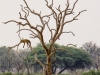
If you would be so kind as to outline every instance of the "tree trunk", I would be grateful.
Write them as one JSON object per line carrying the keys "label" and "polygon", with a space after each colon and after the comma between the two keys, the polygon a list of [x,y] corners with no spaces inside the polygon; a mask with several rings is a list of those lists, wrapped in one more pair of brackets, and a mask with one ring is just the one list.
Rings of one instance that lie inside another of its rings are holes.
{"label": "tree trunk", "polygon": [[52,66],[52,74],[55,74],[56,72],[57,67],[53,64],[55,66]]}
{"label": "tree trunk", "polygon": [[29,69],[27,69],[28,75],[30,75]]}
{"label": "tree trunk", "polygon": [[43,75],[52,75],[52,64],[50,56],[49,58],[47,57],[46,67],[45,70],[45,74]]}
{"label": "tree trunk", "polygon": [[19,74],[19,69],[17,69],[17,73]]}
{"label": "tree trunk", "polygon": [[66,67],[64,68],[59,72],[57,73],[60,74],[65,70],[66,70]]}

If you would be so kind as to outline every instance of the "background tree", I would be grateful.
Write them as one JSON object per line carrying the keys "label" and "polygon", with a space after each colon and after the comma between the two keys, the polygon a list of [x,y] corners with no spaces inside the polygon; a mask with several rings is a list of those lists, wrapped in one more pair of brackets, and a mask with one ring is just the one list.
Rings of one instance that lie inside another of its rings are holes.
{"label": "background tree", "polygon": [[[67,0],[67,2],[66,6],[64,10],[61,10],[60,5],[55,9],[54,10],[53,3],[54,5],[53,0],[52,1],[51,5],[50,3],[49,5],[49,1],[45,0],[47,8],[51,10],[50,14],[46,15],[48,14],[44,15],[41,15],[41,10],[40,13],[38,13],[29,6],[28,1],[24,0],[23,0],[26,6],[24,8],[21,4],[21,9],[25,14],[23,17],[20,11],[19,13],[20,19],[26,21],[26,23],[23,23],[18,21],[12,20],[5,22],[3,23],[6,24],[10,22],[14,22],[18,24],[16,25],[19,25],[19,30],[18,32],[22,31],[23,30],[27,30],[31,32],[32,38],[37,38],[39,39],[41,43],[44,48],[46,55],[46,64],[43,64],[39,59],[38,61],[37,55],[35,49],[32,48],[31,45],[31,41],[27,39],[22,39],[20,38],[20,42],[14,46],[12,47],[10,47],[10,49],[17,46],[17,47],[22,43],[26,44],[25,43],[32,49],[30,50],[34,50],[35,53],[35,60],[43,67],[43,71],[44,75],[52,75],[52,61],[51,59],[53,54],[55,54],[56,50],[59,50],[55,47],[54,46],[55,42],[59,39],[60,39],[60,36],[64,33],[70,33],[74,35],[73,32],[69,31],[70,32],[63,31],[65,25],[73,21],[78,20],[77,17],[83,12],[87,10],[83,10],[81,11],[70,20],[66,20],[66,17],[69,15],[73,15],[75,6],[77,4],[78,0],[77,0],[74,2],[72,7],[70,7],[70,3],[69,0]],[[32,25],[32,23],[30,23],[29,18],[30,14],[32,14],[36,16],[41,20],[39,20],[41,23],[42,24]],[[50,45],[49,47],[46,47],[45,41],[44,37],[45,37],[43,33],[45,31],[46,27],[47,27],[50,32],[50,39],[48,41]],[[49,22],[50,22],[51,18],[55,21],[55,27],[53,28],[51,28],[51,26]],[[20,29],[20,26],[25,27],[25,26],[29,26],[29,29]],[[20,37],[20,33],[19,32],[19,37]]]}
{"label": "background tree", "polygon": [[[27,70],[27,74],[30,75],[30,69],[32,66],[34,64],[32,59],[30,58],[32,57],[29,57],[30,50],[26,55],[26,57],[24,59],[24,64]],[[32,70],[31,71],[32,73]]]}
{"label": "background tree", "polygon": [[6,46],[2,46],[4,47],[0,47],[0,66],[1,72],[5,72],[6,71],[8,67],[7,68],[8,64],[7,66],[8,62],[7,64],[8,60],[7,55],[7,50]]}
{"label": "background tree", "polygon": [[[13,64],[13,60],[15,56],[15,54],[13,50],[10,52],[10,59],[8,59],[8,48],[6,46],[2,46],[1,48],[0,46],[0,68],[1,70],[0,71],[3,72],[8,71],[8,72],[12,70]],[[10,60],[10,61],[9,62],[9,60]]]}
{"label": "background tree", "polygon": [[[61,54],[57,56],[63,57],[62,60],[63,65],[64,63],[63,67],[62,67],[60,72],[58,73],[62,73],[64,70],[68,69],[67,70],[75,71],[77,69],[85,69],[87,67],[92,65],[92,61],[88,53],[86,53],[86,52],[79,49],[78,48],[68,47],[67,50],[68,52],[65,53],[64,51],[62,56]],[[62,51],[58,52],[61,53],[61,52]],[[59,59],[59,58],[58,57],[58,59]],[[60,64],[60,63],[59,62],[59,64]]]}
{"label": "background tree", "polygon": [[91,58],[93,61],[93,68],[99,70],[100,64],[100,49],[95,43],[91,42],[89,42],[85,43],[82,47],[82,49],[89,53]]}
{"label": "background tree", "polygon": [[[77,69],[85,69],[87,67],[92,65],[92,61],[89,54],[86,52],[80,49],[72,47],[67,47],[67,49],[65,51],[57,50],[56,55],[56,59],[53,55],[52,58],[52,60],[55,60],[52,66],[52,71],[53,69],[52,73],[55,74],[57,69],[59,68],[61,70],[57,73],[62,73],[63,71],[68,70],[75,71]],[[46,55],[43,49],[43,46],[41,44],[37,44],[37,45],[38,46],[34,47],[37,51],[38,56],[39,60],[40,60],[45,64],[46,59]],[[54,45],[58,48],[66,48],[66,46],[62,46],[60,45],[56,44]],[[31,58],[34,54],[32,51],[30,54],[30,56]],[[42,69],[41,67],[38,67],[38,71]],[[35,64],[35,66],[39,66],[39,64]],[[47,46],[49,46],[48,43]]]}
{"label": "background tree", "polygon": [[25,70],[26,69],[24,63],[24,58],[26,58],[26,53],[29,53],[25,51],[22,51],[18,50],[20,51],[15,51],[15,56],[13,60],[13,64],[14,64],[13,68],[15,68],[17,72],[17,74],[18,74],[22,73],[22,75]]}

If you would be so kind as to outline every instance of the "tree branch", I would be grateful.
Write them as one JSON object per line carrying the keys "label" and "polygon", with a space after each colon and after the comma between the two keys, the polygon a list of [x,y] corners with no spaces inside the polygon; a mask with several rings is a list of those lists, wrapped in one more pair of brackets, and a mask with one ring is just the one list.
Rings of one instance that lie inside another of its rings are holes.
{"label": "tree branch", "polygon": [[55,8],[59,11],[58,18],[58,23],[60,24],[62,20],[62,17],[63,11],[61,11],[60,6],[60,4],[58,8]]}
{"label": "tree branch", "polygon": [[67,0],[67,4],[65,9],[64,12],[63,10],[64,14],[62,18],[62,23],[63,25],[66,15],[67,12],[69,8],[70,3],[69,5],[69,0]]}
{"label": "tree branch", "polygon": [[28,23],[22,24],[22,22],[20,22],[13,20],[9,20],[11,21],[4,22],[2,23],[6,24],[10,22],[14,22],[20,25],[24,26],[28,25]]}
{"label": "tree branch", "polygon": [[[21,5],[21,9],[25,14],[24,18],[25,16],[25,20],[29,15],[29,11],[26,9],[27,7],[22,8],[24,7]],[[23,10],[27,10],[28,12],[27,14],[26,11]]]}
{"label": "tree branch", "polygon": [[34,51],[35,55],[34,56],[36,61],[43,67],[43,71],[45,71],[45,65],[37,58],[37,54],[35,49],[31,49]]}
{"label": "tree branch", "polygon": [[32,32],[32,33],[36,35],[36,33],[35,33],[30,29],[21,29],[17,31],[17,33],[23,30],[27,30]]}
{"label": "tree branch", "polygon": [[67,44],[66,48],[67,47],[70,45],[76,47],[78,45],[71,44]]}
{"label": "tree branch", "polygon": [[29,38],[34,38],[32,39],[37,38],[41,39],[38,35],[34,34],[35,35],[31,34],[30,33],[31,37]]}
{"label": "tree branch", "polygon": [[[38,32],[38,36],[42,37],[41,38],[40,40],[42,44],[46,51],[47,53],[48,48],[46,46],[44,42],[44,39],[42,33],[45,27],[45,22],[44,24],[42,16],[38,13],[37,14],[34,10],[32,11],[25,0],[23,0],[26,5],[26,6],[32,14],[37,15],[39,18],[43,26],[43,27],[40,31],[34,27],[30,26],[31,28],[36,30]],[[30,25],[30,24],[29,23],[29,25]]]}
{"label": "tree branch", "polygon": [[67,32],[61,32],[64,33],[70,33],[74,36],[76,35],[71,31]]}
{"label": "tree branch", "polygon": [[48,1],[46,0],[44,1],[46,1],[46,5],[52,12],[55,16],[55,18],[57,18],[57,14],[53,8],[52,9],[53,5],[53,0],[51,5],[48,5]]}
{"label": "tree branch", "polygon": [[34,11],[32,11],[25,0],[23,0],[26,5],[26,6],[32,14],[33,14],[38,16],[43,26],[43,30],[42,28],[40,32],[44,32],[43,31],[45,27],[45,24],[44,23],[41,15],[33,10]]}
{"label": "tree branch", "polygon": [[76,4],[78,1],[79,0],[76,0],[74,4],[73,5],[71,12],[72,13],[74,9]]}
{"label": "tree branch", "polygon": [[76,18],[83,12],[87,10],[82,10],[84,11],[80,11],[75,17],[72,18],[74,19],[64,22],[63,25],[66,25],[64,24],[69,23],[75,20],[79,20],[77,19]]}

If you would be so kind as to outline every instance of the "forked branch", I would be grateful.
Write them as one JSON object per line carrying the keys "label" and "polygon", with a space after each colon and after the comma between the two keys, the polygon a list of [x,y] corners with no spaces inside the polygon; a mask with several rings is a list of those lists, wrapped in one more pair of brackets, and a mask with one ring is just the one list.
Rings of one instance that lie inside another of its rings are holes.
{"label": "forked branch", "polygon": [[80,11],[75,17],[72,18],[74,19],[64,22],[63,25],[64,25],[71,22],[75,20],[79,20],[76,18],[83,12],[87,10],[82,10],[84,11]]}
{"label": "forked branch", "polygon": [[34,10],[32,11],[30,7],[29,7],[27,2],[25,1],[27,0],[23,0],[26,5],[26,6],[31,13],[38,16],[43,26],[43,27],[40,32],[44,32],[43,31],[45,27],[45,24],[42,17],[40,13],[35,12]]}

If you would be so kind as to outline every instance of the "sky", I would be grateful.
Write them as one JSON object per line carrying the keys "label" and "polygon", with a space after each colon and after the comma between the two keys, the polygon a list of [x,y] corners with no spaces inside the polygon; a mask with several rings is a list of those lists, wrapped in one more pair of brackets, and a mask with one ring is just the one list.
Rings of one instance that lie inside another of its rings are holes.
{"label": "sky", "polygon": [[[84,43],[92,41],[92,42],[98,44],[96,45],[100,46],[100,0],[79,0],[77,4],[76,3],[75,11],[74,9],[75,14],[79,14],[77,13],[82,10],[88,10],[84,12],[79,16],[78,15],[78,20],[67,24],[66,25],[64,28],[64,31],[72,31],[75,35],[76,36],[72,36],[71,34],[63,34],[60,38],[60,40],[57,40],[56,44],[57,43],[62,45],[66,45],[70,43],[71,43],[76,45],[77,43],[77,47],[81,47]],[[4,24],[2,23],[5,22],[9,20],[13,20],[22,21],[19,18],[19,13],[20,11],[23,15],[24,14],[21,10],[21,5],[25,6],[23,0],[0,0],[0,46],[12,46],[18,43],[20,40],[18,36],[18,33],[15,33],[18,31],[18,27],[16,23],[12,23]],[[51,12],[46,6],[45,0],[26,0],[29,5],[30,8],[36,10],[34,11],[39,12],[41,11],[41,15],[48,14]],[[22,38],[29,38],[31,40],[33,46],[35,46],[40,41],[37,39],[33,39],[28,37],[30,37],[29,34],[31,32],[24,31],[20,33]],[[54,8],[57,7],[58,7],[59,3],[61,6],[62,11],[65,8],[66,0],[54,0]],[[40,25],[40,22],[38,18],[37,17],[30,14],[30,15],[29,19],[32,24],[35,25],[39,23]],[[48,40],[50,36],[47,29],[44,33],[45,42],[49,43],[48,42]],[[53,27],[54,25],[54,20],[51,20],[50,26]],[[76,0],[69,0],[70,2],[71,7],[75,1]],[[67,19],[71,19],[73,17],[69,15]],[[73,16],[75,16],[74,14]],[[27,26],[26,28],[28,28]]]}

